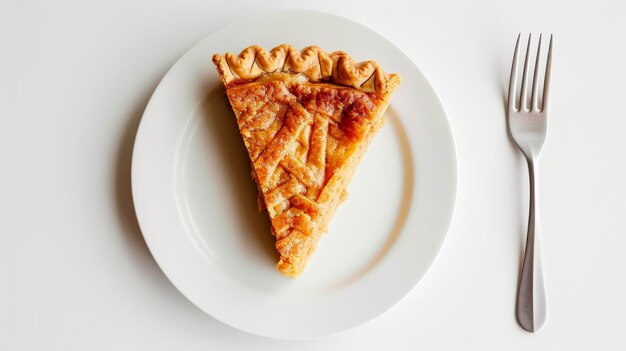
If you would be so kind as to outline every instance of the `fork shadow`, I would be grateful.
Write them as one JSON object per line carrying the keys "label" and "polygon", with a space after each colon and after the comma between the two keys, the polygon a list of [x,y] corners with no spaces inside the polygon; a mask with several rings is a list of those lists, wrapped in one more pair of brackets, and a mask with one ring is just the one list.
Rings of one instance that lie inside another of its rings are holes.
{"label": "fork shadow", "polygon": [[[512,190],[515,194],[514,199],[519,199],[514,204],[514,213],[518,214],[516,224],[518,236],[518,269],[516,283],[516,292],[518,283],[521,276],[525,251],[528,212],[523,207],[524,200],[523,186],[524,182],[529,182],[524,177],[526,164],[524,156],[521,153],[510,133],[508,114],[508,82],[506,78],[502,79],[502,77],[508,77],[508,75],[502,75],[500,71],[496,76],[501,78],[499,82],[502,100],[502,114],[505,120],[505,131],[510,149],[515,158],[515,181],[513,184],[517,185]],[[517,310],[517,304],[514,304],[514,310]],[[515,298],[517,300],[517,293]]]}
{"label": "fork shadow", "polygon": [[507,114],[507,107],[508,101],[507,92],[503,92],[502,98],[503,114],[505,118],[505,125],[508,143],[512,153],[514,153],[516,170],[515,173],[515,184],[520,185],[515,187],[515,194],[514,198],[521,200],[514,203],[514,212],[518,214],[516,226],[519,231],[519,264],[520,269],[519,273],[521,274],[521,266],[523,261],[526,237],[526,228],[527,224],[524,219],[527,211],[523,209],[522,205],[524,196],[522,189],[524,180],[523,175],[525,172],[526,163],[524,157],[519,150],[517,146],[510,136]]}
{"label": "fork shadow", "polygon": [[499,55],[498,72],[494,75],[497,77],[501,93],[502,109],[502,115],[505,121],[504,125],[508,143],[511,152],[515,158],[515,180],[514,184],[517,184],[514,190],[515,194],[514,198],[521,200],[515,202],[514,213],[518,213],[516,226],[519,234],[518,240],[519,244],[518,248],[519,252],[519,274],[521,274],[521,268],[525,249],[526,229],[526,210],[522,207],[524,196],[523,191],[523,185],[526,180],[523,175],[526,173],[526,163],[524,158],[510,134],[509,123],[507,115],[508,99],[508,80],[510,71],[510,57]]}

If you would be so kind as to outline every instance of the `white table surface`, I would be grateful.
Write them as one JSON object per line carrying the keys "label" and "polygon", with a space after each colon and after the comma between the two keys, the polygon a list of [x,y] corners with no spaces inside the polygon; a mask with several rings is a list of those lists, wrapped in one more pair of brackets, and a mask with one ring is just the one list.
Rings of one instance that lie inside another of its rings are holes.
{"label": "white table surface", "polygon": [[[625,350],[626,311],[626,114],[623,107],[626,82],[626,6],[620,1],[399,1],[361,1],[355,3],[320,0],[314,2],[280,1],[103,1],[1,1],[0,7],[0,350],[230,350],[358,350]],[[456,139],[459,164],[459,192],[455,216],[444,248],[427,276],[402,303],[357,331],[326,339],[304,342],[275,341],[252,336],[221,324],[192,305],[164,277],[146,248],[134,216],[129,177],[132,143],[141,114],[151,93],[165,72],[190,46],[219,27],[243,15],[262,10],[299,7],[339,14],[371,27],[401,47],[429,77],[447,109]],[[550,130],[542,158],[540,173],[544,259],[550,311],[547,326],[537,334],[529,334],[518,328],[514,316],[515,293],[526,223],[528,188],[525,162],[506,135],[503,102],[515,37],[520,32],[554,32],[555,44]]]}

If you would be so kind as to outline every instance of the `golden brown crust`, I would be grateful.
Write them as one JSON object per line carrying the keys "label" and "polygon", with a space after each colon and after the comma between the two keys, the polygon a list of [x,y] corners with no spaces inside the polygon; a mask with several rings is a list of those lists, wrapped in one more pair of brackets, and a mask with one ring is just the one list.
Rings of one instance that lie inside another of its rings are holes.
{"label": "golden brown crust", "polygon": [[[305,49],[296,56],[289,46],[282,46],[250,60],[245,51],[240,56],[214,55],[214,61],[224,83],[253,167],[253,177],[258,186],[260,203],[268,212],[280,257],[275,267],[286,276],[296,276],[301,273],[318,243],[337,207],[346,197],[346,188],[354,171],[373,136],[384,123],[384,113],[393,92],[399,83],[398,75],[385,76],[375,63],[364,63],[362,72],[371,71],[371,75],[357,87],[336,83],[335,78],[344,75],[361,76],[357,68],[350,70],[349,64],[338,58],[342,53],[333,53],[327,56],[332,61],[327,61],[321,48]],[[380,75],[386,79],[384,88],[376,82],[382,82]],[[262,66],[272,71],[255,72]],[[224,62],[233,61],[232,67],[239,67],[239,72]],[[248,64],[253,68],[246,70],[241,68]],[[281,61],[282,52],[288,57]],[[319,61],[317,67],[310,62]]]}
{"label": "golden brown crust", "polygon": [[300,73],[304,75],[312,82],[328,81],[337,84],[352,87],[367,92],[373,92],[381,94],[393,89],[399,84],[399,77],[394,74],[386,74],[375,61],[367,61],[356,64],[349,55],[341,51],[329,53],[316,46],[309,46],[300,51],[290,45],[284,44],[274,48],[269,52],[260,46],[254,45],[245,49],[238,55],[227,53],[223,55],[215,54],[213,60],[217,67],[224,85],[240,79],[247,80],[255,79],[266,73],[282,72],[287,73]]}

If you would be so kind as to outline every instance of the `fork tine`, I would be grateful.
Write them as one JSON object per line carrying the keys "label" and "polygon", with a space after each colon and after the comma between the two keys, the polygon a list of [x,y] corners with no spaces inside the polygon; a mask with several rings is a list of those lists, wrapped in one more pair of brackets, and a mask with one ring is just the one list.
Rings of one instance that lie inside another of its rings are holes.
{"label": "fork tine", "polygon": [[519,45],[521,36],[521,32],[518,36],[515,48],[510,78],[508,96],[508,107],[509,111],[517,111],[517,107],[516,100],[517,93],[516,91],[518,74],[517,73],[517,69],[519,53]]}
{"label": "fork tine", "polygon": [[553,35],[551,33],[550,38],[547,59],[545,74],[543,91],[542,106],[541,111],[546,111],[548,106],[549,88],[550,82],[551,68],[553,39]]}
{"label": "fork tine", "polygon": [[526,110],[528,105],[527,100],[527,94],[528,96],[527,89],[528,78],[529,58],[531,38],[531,34],[529,34],[527,46],[526,50],[525,59],[522,78],[521,92],[520,101],[520,105],[519,110]]}
{"label": "fork tine", "polygon": [[531,96],[531,103],[530,110],[539,110],[538,101],[538,94],[537,90],[539,81],[538,78],[539,64],[542,39],[542,34],[540,34],[537,49],[535,64],[532,89]]}

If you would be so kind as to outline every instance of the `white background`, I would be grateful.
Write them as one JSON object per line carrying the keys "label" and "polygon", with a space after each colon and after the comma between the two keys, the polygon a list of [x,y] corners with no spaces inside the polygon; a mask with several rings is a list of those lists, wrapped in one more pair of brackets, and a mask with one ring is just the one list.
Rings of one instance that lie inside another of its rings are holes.
{"label": "white background", "polygon": [[[0,350],[143,350],[224,350],[235,349],[276,350],[410,349],[441,350],[625,350],[626,318],[626,122],[624,90],[626,83],[626,7],[623,2],[527,1],[361,1],[353,3],[321,0],[309,3],[293,1],[115,1],[31,1],[0,2]],[[145,246],[133,210],[129,175],[133,137],[148,98],[167,69],[193,44],[221,26],[247,13],[282,8],[316,9],[342,15],[371,27],[403,49],[431,80],[446,107],[456,139],[459,164],[459,193],[455,217],[443,250],[425,279],[404,301],[378,319],[355,331],[327,339],[304,342],[277,341],[251,336],[219,323],[192,305],[164,277]],[[526,164],[507,136],[502,106],[517,32],[555,33],[550,128],[540,170],[544,262],[549,302],[549,323],[534,336],[518,328],[514,316],[515,293],[526,223],[527,188]]]}

